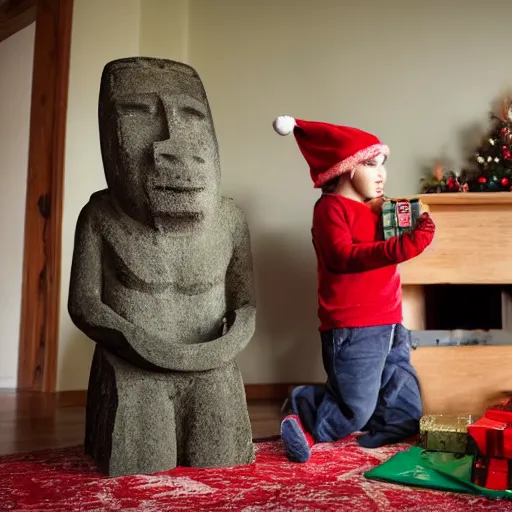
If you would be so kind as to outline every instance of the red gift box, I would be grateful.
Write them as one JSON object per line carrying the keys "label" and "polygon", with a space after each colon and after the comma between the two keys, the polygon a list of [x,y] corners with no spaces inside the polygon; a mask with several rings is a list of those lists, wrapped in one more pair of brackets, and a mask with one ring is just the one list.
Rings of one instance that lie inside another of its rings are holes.
{"label": "red gift box", "polygon": [[494,490],[503,490],[512,489],[512,399],[508,399],[489,408],[481,419],[468,426],[468,435],[476,448],[472,471],[472,482],[479,486]]}
{"label": "red gift box", "polygon": [[502,422],[512,424],[512,399],[509,398],[489,408],[485,413],[485,417],[493,420]]}
{"label": "red gift box", "polygon": [[512,459],[512,428],[506,423],[490,419],[485,416],[468,427],[468,434],[474,441],[480,454],[486,457],[495,457],[499,458]]}
{"label": "red gift box", "polygon": [[473,465],[472,478],[473,483],[482,487],[493,490],[506,490],[512,488],[511,475],[511,461],[504,459],[480,457],[475,460]]}

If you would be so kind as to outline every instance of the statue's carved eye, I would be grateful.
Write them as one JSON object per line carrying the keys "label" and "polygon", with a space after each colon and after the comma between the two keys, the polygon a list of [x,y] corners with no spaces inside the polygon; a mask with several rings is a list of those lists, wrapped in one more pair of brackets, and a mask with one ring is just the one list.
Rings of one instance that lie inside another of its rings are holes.
{"label": "statue's carved eye", "polygon": [[182,107],[182,112],[188,115],[199,119],[203,119],[206,117],[204,113],[193,107],[188,106],[183,108]]}
{"label": "statue's carved eye", "polygon": [[121,103],[117,104],[117,109],[118,113],[122,115],[133,116],[143,114],[154,114],[157,109],[155,105],[148,103],[131,102],[127,103]]}

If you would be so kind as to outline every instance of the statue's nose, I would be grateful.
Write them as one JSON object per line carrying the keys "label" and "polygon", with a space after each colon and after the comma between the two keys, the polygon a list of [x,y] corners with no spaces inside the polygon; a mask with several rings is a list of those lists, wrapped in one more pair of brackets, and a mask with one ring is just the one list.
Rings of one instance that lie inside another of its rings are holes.
{"label": "statue's nose", "polygon": [[164,141],[158,141],[153,144],[153,153],[155,162],[158,165],[164,165],[172,167],[183,166],[184,164],[184,159],[182,155],[181,156],[177,150],[175,152],[176,146],[169,144],[168,140]]}
{"label": "statue's nose", "polygon": [[192,151],[188,154],[187,152],[177,150],[176,144],[170,144],[170,141],[160,141],[154,143],[153,148],[154,159],[157,166],[172,169],[178,169],[187,167],[200,165],[205,163],[205,159]]}

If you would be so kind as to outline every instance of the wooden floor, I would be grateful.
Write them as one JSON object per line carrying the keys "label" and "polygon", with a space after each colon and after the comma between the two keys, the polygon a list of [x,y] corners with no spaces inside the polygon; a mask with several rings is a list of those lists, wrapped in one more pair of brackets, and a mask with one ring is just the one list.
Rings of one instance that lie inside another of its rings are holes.
{"label": "wooden floor", "polygon": [[[58,394],[49,394],[6,391],[0,390],[0,455],[44,449],[77,445],[83,442],[84,432],[85,410],[83,405],[83,394],[76,393]],[[254,438],[263,438],[279,435],[280,411],[281,401],[249,401],[249,410]]]}

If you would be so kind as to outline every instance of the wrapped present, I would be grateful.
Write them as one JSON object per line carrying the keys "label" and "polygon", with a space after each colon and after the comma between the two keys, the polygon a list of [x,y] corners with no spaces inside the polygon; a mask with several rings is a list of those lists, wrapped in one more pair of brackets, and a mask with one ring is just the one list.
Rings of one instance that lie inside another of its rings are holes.
{"label": "wrapped present", "polygon": [[419,198],[410,198],[396,199],[388,198],[382,205],[382,217],[383,235],[385,240],[392,237],[406,232],[414,228],[416,221],[425,210],[425,206],[421,202]]}
{"label": "wrapped present", "polygon": [[468,440],[467,436],[468,428],[471,424],[473,420],[472,416],[468,415],[453,416],[443,415],[432,415],[428,416],[423,416],[420,421],[420,431],[419,442],[420,446],[429,451],[436,451],[465,454],[467,450],[467,446]]}
{"label": "wrapped present", "polygon": [[492,420],[503,422],[510,424],[512,424],[512,399],[510,398],[490,407],[485,413],[485,417],[486,417]]}
{"label": "wrapped present", "polygon": [[509,475],[509,461],[504,459],[490,458],[488,462],[487,478],[485,487],[490,489],[497,490],[505,490],[510,488]]}
{"label": "wrapped present", "polygon": [[487,458],[481,457],[475,457],[472,464],[471,475],[471,479],[472,483],[481,487],[486,487],[487,479],[487,475],[488,467]]}
{"label": "wrapped present", "polygon": [[476,446],[478,456],[512,459],[512,429],[507,422],[497,421],[484,416],[468,427],[468,434]]}
{"label": "wrapped present", "polygon": [[471,482],[478,486],[493,490],[507,490],[512,488],[512,461],[504,459],[481,457],[477,457],[474,461],[472,467]]}

